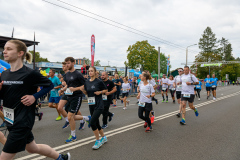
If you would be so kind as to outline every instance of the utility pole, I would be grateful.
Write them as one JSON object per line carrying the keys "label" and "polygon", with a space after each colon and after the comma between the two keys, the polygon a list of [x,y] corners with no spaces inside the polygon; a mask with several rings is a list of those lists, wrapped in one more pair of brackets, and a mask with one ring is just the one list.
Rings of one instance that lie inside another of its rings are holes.
{"label": "utility pole", "polygon": [[33,58],[33,69],[35,69],[35,31],[34,33],[34,45]]}
{"label": "utility pole", "polygon": [[160,47],[158,47],[158,79],[160,79]]}

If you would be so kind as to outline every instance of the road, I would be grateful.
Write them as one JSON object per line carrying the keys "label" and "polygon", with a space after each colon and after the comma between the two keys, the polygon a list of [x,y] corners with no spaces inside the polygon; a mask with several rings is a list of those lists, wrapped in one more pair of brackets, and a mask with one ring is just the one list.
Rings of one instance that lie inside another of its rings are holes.
{"label": "road", "polygon": [[[143,126],[144,122],[139,119],[137,115],[138,109],[135,97],[130,97],[130,105],[127,110],[123,110],[122,104],[118,104],[118,107],[110,109],[115,115],[112,121],[104,131],[108,139],[108,143],[104,144],[99,150],[91,150],[95,140],[92,131],[86,125],[84,130],[78,131],[76,133],[78,141],[68,144],[64,144],[70,133],[70,127],[64,130],[61,128],[66,121],[55,121],[57,114],[55,110],[47,107],[40,110],[44,113],[42,122],[36,121],[33,131],[36,142],[50,145],[60,152],[70,152],[73,160],[77,160],[81,159],[88,160],[103,160],[107,159],[124,160],[133,159],[144,160],[148,159],[177,160],[185,159],[186,160],[210,160],[214,159],[223,160],[238,160],[240,156],[240,125],[239,121],[240,117],[239,100],[240,95],[239,86],[229,86],[225,87],[218,87],[217,92],[217,100],[213,101],[212,98],[207,101],[205,89],[201,93],[201,101],[195,100],[195,106],[198,107],[199,117],[195,116],[192,110],[187,111],[186,118],[186,125],[183,126],[179,124],[180,119],[175,116],[178,109],[178,104],[173,104],[171,99],[166,103],[161,103],[161,94],[155,97],[160,100],[158,105],[154,104],[155,115],[156,119],[153,125],[153,131],[147,134]],[[27,152],[21,152],[16,155],[16,160],[31,159],[49,159],[42,156],[28,154]],[[87,103],[83,103],[80,109],[83,115],[89,115],[89,111]],[[79,126],[79,122],[75,123]]]}

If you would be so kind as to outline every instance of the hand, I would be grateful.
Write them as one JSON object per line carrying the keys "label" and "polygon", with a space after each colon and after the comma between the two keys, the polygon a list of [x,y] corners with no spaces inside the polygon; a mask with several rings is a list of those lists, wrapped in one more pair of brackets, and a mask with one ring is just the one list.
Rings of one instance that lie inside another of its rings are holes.
{"label": "hand", "polygon": [[140,95],[139,96],[138,94],[137,99],[140,99]]}
{"label": "hand", "polygon": [[63,94],[64,91],[60,89],[59,92],[58,90],[59,95]]}
{"label": "hand", "polygon": [[190,82],[186,82],[187,85],[191,85],[191,83]]}
{"label": "hand", "polygon": [[72,87],[69,87],[70,91],[72,92],[76,91],[76,88]]}
{"label": "hand", "polygon": [[94,92],[95,95],[99,95],[102,94],[102,91],[98,91]]}
{"label": "hand", "polygon": [[150,98],[150,95],[145,96],[148,98]]}
{"label": "hand", "polygon": [[36,100],[34,96],[32,95],[26,95],[21,98],[21,102],[26,106],[28,106],[32,105],[35,101]]}
{"label": "hand", "polygon": [[180,82],[178,82],[177,85],[180,85]]}
{"label": "hand", "polygon": [[105,95],[108,95],[106,96],[110,95],[110,92],[106,92]]}
{"label": "hand", "polygon": [[2,88],[3,82],[1,82],[0,85],[0,91]]}

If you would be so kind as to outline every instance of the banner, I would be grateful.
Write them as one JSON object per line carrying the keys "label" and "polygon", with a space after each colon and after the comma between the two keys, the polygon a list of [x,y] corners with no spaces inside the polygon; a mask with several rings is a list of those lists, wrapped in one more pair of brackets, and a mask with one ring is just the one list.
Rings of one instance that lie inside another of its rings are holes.
{"label": "banner", "polygon": [[223,64],[221,63],[215,63],[211,64],[201,64],[201,67],[214,66],[219,66],[219,67]]}
{"label": "banner", "polygon": [[168,55],[167,66],[167,74],[166,74],[168,78],[168,73],[170,61],[170,55]]}
{"label": "banner", "polygon": [[91,37],[91,66],[94,66],[94,62],[95,50],[95,37],[93,34]]}

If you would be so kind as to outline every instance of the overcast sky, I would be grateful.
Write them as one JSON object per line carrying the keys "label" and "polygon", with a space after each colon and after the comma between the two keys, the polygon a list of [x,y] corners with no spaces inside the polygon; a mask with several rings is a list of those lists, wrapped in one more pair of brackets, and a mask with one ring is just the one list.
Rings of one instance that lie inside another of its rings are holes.
{"label": "overcast sky", "polygon": [[[12,28],[15,28],[14,37],[24,39],[33,40],[33,33],[36,32],[36,40],[41,43],[35,49],[40,52],[41,56],[47,58],[52,62],[63,61],[66,56],[72,56],[75,58],[81,58],[85,57],[90,58],[90,38],[93,33],[96,38],[96,47],[95,60],[100,60],[102,65],[108,65],[108,60],[111,66],[124,66],[124,63],[127,59],[127,51],[128,46],[133,44],[137,41],[147,40],[152,45],[156,47],[161,46],[161,52],[170,55],[172,70],[183,65],[180,64],[186,62],[186,46],[197,43],[207,25],[211,27],[217,38],[223,37],[229,40],[233,48],[233,56],[240,57],[240,0],[200,0],[196,1],[190,0],[92,0],[62,0],[81,8],[94,13],[149,34],[159,38],[158,41],[117,28],[73,12],[52,5],[40,0],[0,0],[0,35],[5,36],[11,36]],[[55,0],[46,0],[48,1],[84,14],[113,24],[113,23]],[[199,51],[198,46],[188,48],[194,51],[189,53],[189,62],[193,62],[195,56]],[[164,44],[161,39],[174,43],[182,47],[181,49]],[[33,46],[28,48],[32,50]]]}

